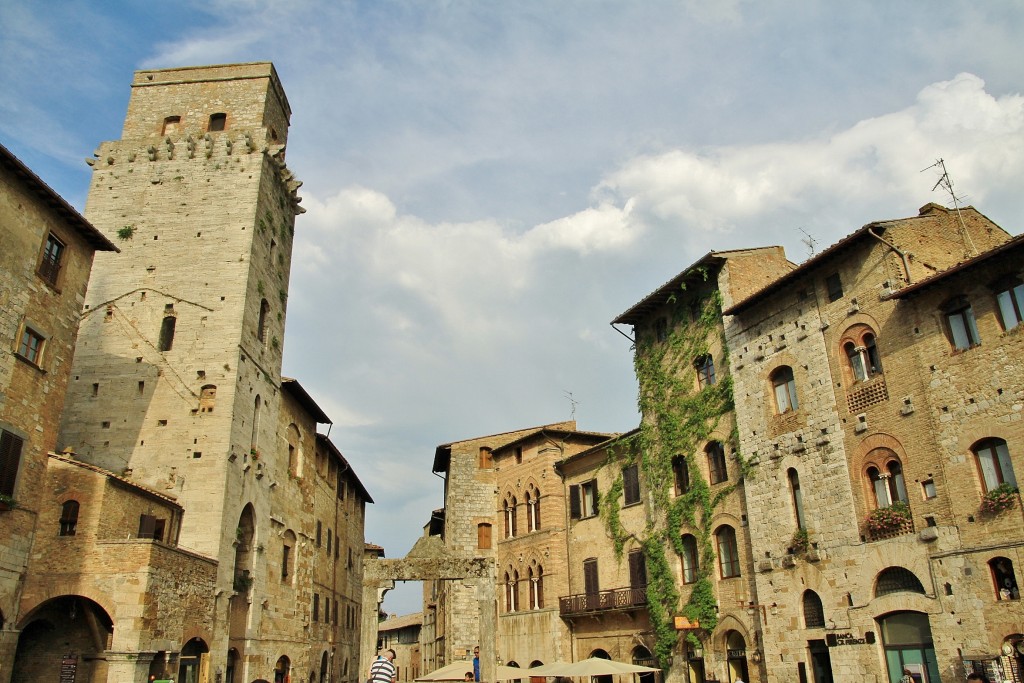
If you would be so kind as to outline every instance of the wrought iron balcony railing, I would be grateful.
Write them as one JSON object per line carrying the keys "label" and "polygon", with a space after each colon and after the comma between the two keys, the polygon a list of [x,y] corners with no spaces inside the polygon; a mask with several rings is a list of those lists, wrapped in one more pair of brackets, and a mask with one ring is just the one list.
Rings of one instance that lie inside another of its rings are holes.
{"label": "wrought iron balcony railing", "polygon": [[560,615],[564,617],[597,612],[633,609],[647,605],[646,591],[645,587],[606,590],[594,593],[580,594],[559,598]]}

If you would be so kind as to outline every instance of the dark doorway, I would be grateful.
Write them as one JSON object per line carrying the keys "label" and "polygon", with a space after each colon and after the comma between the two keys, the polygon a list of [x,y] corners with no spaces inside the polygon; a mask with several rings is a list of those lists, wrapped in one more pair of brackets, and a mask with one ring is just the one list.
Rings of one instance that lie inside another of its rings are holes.
{"label": "dark doorway", "polygon": [[808,641],[813,681],[815,683],[833,683],[833,678],[829,650],[824,640],[811,640]]}

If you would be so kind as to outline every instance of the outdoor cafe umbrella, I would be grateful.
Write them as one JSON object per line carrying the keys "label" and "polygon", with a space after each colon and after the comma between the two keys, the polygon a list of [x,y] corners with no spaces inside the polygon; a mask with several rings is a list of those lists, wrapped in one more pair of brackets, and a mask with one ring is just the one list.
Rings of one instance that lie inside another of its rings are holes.
{"label": "outdoor cafe umbrella", "polygon": [[568,677],[584,677],[608,675],[655,672],[659,669],[620,662],[613,660],[593,657],[587,659],[558,666],[557,663],[526,671],[535,673],[529,675],[561,676]]}
{"label": "outdoor cafe umbrella", "polygon": [[526,671],[529,676],[558,676],[557,670],[566,667],[572,663],[561,660],[557,660],[554,662],[544,664],[529,668]]}
{"label": "outdoor cafe umbrella", "polygon": [[[463,681],[465,673],[474,671],[473,661],[469,660],[458,660],[415,679],[417,681]],[[514,667],[497,665],[496,679],[500,681],[525,678],[529,675],[526,670]]]}

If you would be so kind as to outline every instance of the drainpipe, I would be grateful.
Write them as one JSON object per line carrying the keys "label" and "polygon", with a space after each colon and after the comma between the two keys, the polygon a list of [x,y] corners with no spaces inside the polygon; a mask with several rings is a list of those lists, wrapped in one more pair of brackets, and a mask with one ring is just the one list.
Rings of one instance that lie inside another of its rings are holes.
{"label": "drainpipe", "polygon": [[908,285],[912,283],[912,279],[910,271],[909,259],[906,253],[902,251],[893,244],[874,232],[874,226],[868,228],[867,233],[882,243],[887,246],[901,257],[906,275],[906,280]]}

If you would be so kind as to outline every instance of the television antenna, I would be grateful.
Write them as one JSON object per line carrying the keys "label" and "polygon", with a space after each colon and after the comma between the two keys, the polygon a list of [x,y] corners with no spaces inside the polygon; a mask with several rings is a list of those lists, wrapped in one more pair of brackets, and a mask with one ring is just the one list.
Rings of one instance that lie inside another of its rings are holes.
{"label": "television antenna", "polygon": [[815,253],[816,249],[817,240],[810,234],[801,227],[797,228],[806,236],[801,241],[808,247],[808,258],[813,257]]}
{"label": "television antenna", "polygon": [[978,253],[969,235],[960,210],[960,204],[964,197],[957,196],[954,190],[952,181],[947,170],[943,159],[939,158],[931,165],[922,170],[921,172],[936,168],[941,171],[939,178],[932,189],[933,192],[940,187],[948,193],[950,197],[960,223],[960,228],[961,234],[964,240],[969,247],[968,255],[972,256]]}
{"label": "television antenna", "polygon": [[579,402],[574,399],[572,392],[568,391],[564,391],[563,394],[568,400],[570,404],[571,410],[571,414],[570,419],[575,421],[576,411],[576,407]]}

